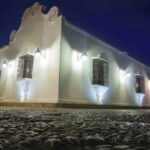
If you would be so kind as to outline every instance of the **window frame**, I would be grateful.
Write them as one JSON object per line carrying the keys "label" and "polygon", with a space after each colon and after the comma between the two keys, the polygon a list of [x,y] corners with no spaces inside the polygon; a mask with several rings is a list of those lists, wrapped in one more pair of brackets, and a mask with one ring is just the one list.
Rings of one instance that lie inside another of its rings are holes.
{"label": "window frame", "polygon": [[29,78],[27,79],[32,79],[33,74],[33,70],[34,56],[30,54],[25,54],[27,55],[24,55],[20,57],[19,58],[18,63],[17,76],[17,80],[24,79]]}
{"label": "window frame", "polygon": [[141,74],[135,74],[135,89],[136,93],[141,93],[145,94],[145,77]]}
{"label": "window frame", "polygon": [[[105,86],[109,86],[109,61],[100,57],[93,57],[92,60],[92,85],[98,85]],[[104,72],[103,73],[102,77],[103,75],[103,79],[102,80],[98,79],[96,79],[100,81],[95,81],[94,80],[94,75],[95,77],[94,72],[94,60],[97,60],[102,63],[102,68],[104,69],[100,72]],[[105,69],[104,64],[107,64],[107,68],[106,66],[107,69]],[[105,75],[105,70],[107,70],[107,72]],[[97,82],[101,81],[101,83],[99,83]]]}

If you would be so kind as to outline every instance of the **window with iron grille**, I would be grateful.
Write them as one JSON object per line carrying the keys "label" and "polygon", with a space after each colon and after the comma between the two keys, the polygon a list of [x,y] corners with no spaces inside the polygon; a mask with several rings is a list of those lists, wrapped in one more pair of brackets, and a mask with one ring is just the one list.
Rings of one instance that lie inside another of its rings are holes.
{"label": "window with iron grille", "polygon": [[136,93],[145,93],[145,87],[144,76],[140,75],[136,75],[135,78],[136,76]]}
{"label": "window with iron grille", "polygon": [[19,58],[18,67],[17,75],[17,79],[28,78],[32,78],[33,63],[34,57],[34,56],[28,54]]}
{"label": "window with iron grille", "polygon": [[93,59],[93,82],[92,80],[93,84],[99,85],[103,85],[108,86],[109,82],[109,63],[98,58],[94,58],[96,59]]}

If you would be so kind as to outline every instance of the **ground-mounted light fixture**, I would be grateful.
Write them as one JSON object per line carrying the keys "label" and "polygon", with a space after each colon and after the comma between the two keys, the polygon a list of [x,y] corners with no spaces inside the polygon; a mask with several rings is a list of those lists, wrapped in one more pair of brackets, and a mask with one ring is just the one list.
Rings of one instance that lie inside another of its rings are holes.
{"label": "ground-mounted light fixture", "polygon": [[3,68],[7,68],[8,64],[6,60],[4,60],[2,66]]}
{"label": "ground-mounted light fixture", "polygon": [[83,59],[84,60],[88,57],[87,53],[85,51],[81,53],[78,53],[77,57],[77,61],[79,61]]}

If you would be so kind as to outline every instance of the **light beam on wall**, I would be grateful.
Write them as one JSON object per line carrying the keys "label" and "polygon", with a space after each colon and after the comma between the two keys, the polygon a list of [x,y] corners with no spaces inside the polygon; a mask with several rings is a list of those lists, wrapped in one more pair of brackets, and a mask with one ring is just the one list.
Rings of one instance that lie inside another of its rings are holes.
{"label": "light beam on wall", "polygon": [[9,67],[8,71],[9,75],[12,75],[14,67],[14,61],[12,61],[8,63],[8,67]]}
{"label": "light beam on wall", "polygon": [[84,60],[88,59],[86,58],[88,57],[86,52],[81,52],[83,53],[79,52],[78,51],[77,60],[77,61],[81,61],[82,59]]}
{"label": "light beam on wall", "polygon": [[108,91],[109,87],[101,85],[94,85],[94,89],[96,94],[96,102],[99,104],[103,104],[103,100],[104,94]]}
{"label": "light beam on wall", "polygon": [[145,95],[144,93],[136,93],[136,98],[138,105],[140,105],[141,106],[143,102],[143,99]]}
{"label": "light beam on wall", "polygon": [[21,102],[27,101],[29,97],[29,91],[31,80],[26,78],[27,79],[22,79],[17,81],[18,93],[19,98]]}
{"label": "light beam on wall", "polygon": [[131,75],[129,71],[120,70],[120,79],[123,83],[124,82],[126,77],[130,77]]}
{"label": "light beam on wall", "polygon": [[74,70],[79,71],[81,71],[82,65],[83,63],[80,58],[80,62],[79,60],[77,60],[78,55],[79,55],[77,51],[75,50],[73,50],[72,53],[72,65],[74,69]]}

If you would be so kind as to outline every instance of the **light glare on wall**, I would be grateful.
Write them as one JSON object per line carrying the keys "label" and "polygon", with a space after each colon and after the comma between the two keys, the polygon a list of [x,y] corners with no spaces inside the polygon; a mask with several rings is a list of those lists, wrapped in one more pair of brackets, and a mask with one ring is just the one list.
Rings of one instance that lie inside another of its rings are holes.
{"label": "light glare on wall", "polygon": [[78,55],[78,53],[75,49],[72,53],[72,64],[73,68],[77,71],[80,71],[82,67],[82,61],[78,61],[77,59]]}
{"label": "light glare on wall", "polygon": [[8,64],[6,61],[5,59],[2,65],[3,68],[5,68],[9,65]]}
{"label": "light glare on wall", "polygon": [[82,52],[84,53],[78,53],[77,57],[77,61],[79,61],[83,59],[83,60],[87,60],[85,59],[88,57],[86,53],[87,52]]}
{"label": "light glare on wall", "polygon": [[104,94],[108,91],[109,87],[102,85],[94,85],[94,89],[96,94],[96,102],[99,104],[103,104],[103,100]]}
{"label": "light glare on wall", "polygon": [[131,75],[129,71],[127,71],[126,74],[127,77],[130,77]]}
{"label": "light glare on wall", "polygon": [[8,67],[9,67],[8,73],[11,75],[13,72],[14,65],[14,61],[12,61],[8,63]]}
{"label": "light glare on wall", "polygon": [[44,59],[46,56],[46,52],[43,52],[42,50],[42,53],[38,47],[36,51],[35,50],[35,55],[38,57],[42,56]]}
{"label": "light glare on wall", "polygon": [[124,72],[126,71],[123,70],[120,70],[120,73],[122,77],[126,77],[124,76],[130,77],[131,75],[129,71]]}
{"label": "light glare on wall", "polygon": [[136,93],[136,97],[138,105],[142,106],[140,105],[142,105],[145,94],[143,93]]}
{"label": "light glare on wall", "polygon": [[41,54],[41,51],[38,49],[40,48],[38,48],[35,53],[35,54],[38,58]]}
{"label": "light glare on wall", "polygon": [[129,71],[120,70],[120,78],[121,82],[124,82],[126,77],[128,77],[128,79],[131,75]]}

